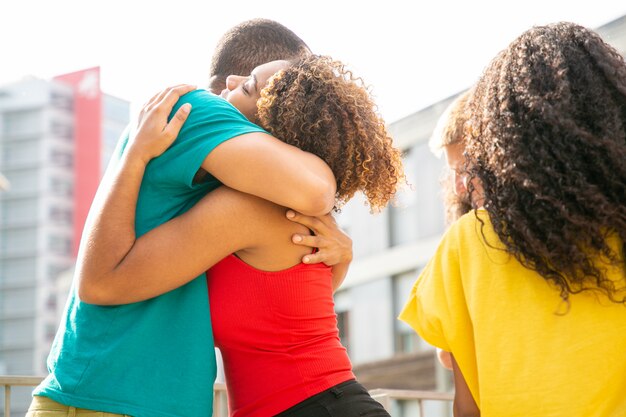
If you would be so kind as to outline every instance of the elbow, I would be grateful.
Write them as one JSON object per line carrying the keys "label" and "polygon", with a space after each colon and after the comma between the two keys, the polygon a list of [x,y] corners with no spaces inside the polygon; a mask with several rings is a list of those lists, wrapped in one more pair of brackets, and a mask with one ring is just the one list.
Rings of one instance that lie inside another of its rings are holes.
{"label": "elbow", "polygon": [[114,302],[111,292],[101,286],[91,280],[82,279],[79,277],[77,281],[77,294],[79,299],[84,303],[105,306],[118,304]]}
{"label": "elbow", "polygon": [[311,216],[321,216],[330,212],[335,207],[335,199],[336,187],[335,183],[324,182],[316,184],[308,195],[305,201],[303,201],[303,208],[298,210],[303,214]]}

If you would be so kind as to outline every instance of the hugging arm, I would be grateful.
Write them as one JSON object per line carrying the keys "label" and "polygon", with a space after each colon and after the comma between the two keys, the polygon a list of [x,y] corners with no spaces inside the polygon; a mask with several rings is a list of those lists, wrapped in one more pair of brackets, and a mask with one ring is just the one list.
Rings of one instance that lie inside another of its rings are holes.
{"label": "hugging arm", "polygon": [[[110,254],[101,250],[97,264],[84,263],[79,273],[80,281],[79,296],[83,301],[103,305],[123,304],[146,300],[177,288],[192,280],[228,255],[242,249],[255,247],[263,234],[259,229],[259,222],[252,218],[256,197],[235,191],[226,187],[220,187],[207,195],[183,215],[177,217],[141,236],[131,245],[123,256]],[[127,228],[124,234],[128,235],[131,229]]]}
{"label": "hugging arm", "polygon": [[135,228],[135,213],[139,190],[147,162],[162,153],[173,142],[189,111],[189,107],[182,106],[168,124],[167,119],[170,110],[179,97],[195,87],[179,86],[162,91],[140,113],[140,123],[137,135],[130,140],[127,149],[119,163],[107,172],[90,210],[81,242],[76,269],[78,295],[83,302],[99,304],[120,304],[144,300],[178,287],[193,279],[225,256],[241,248],[253,246],[253,241],[260,232],[246,229],[246,220],[250,213],[248,201],[257,197],[231,191],[223,187],[212,192],[183,215],[136,239]]}
{"label": "hugging arm", "polygon": [[335,203],[336,182],[331,170],[321,159],[314,155],[287,144],[265,133],[249,133],[231,139],[221,144],[210,152],[202,164],[202,168],[209,172],[224,184],[234,189],[254,195],[308,215],[317,216],[329,213]]}

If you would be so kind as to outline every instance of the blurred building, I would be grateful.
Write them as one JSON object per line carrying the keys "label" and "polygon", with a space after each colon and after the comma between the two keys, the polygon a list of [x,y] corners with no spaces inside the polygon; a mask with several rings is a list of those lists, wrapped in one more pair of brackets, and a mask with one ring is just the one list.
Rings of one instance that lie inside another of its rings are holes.
{"label": "blurred building", "polygon": [[8,190],[7,189],[11,186],[10,185],[7,179],[0,173],[0,191]]}
{"label": "blurred building", "polygon": [[[58,297],[59,276],[74,265],[78,242],[89,206],[116,141],[129,120],[129,102],[101,93],[98,67],[57,77],[53,80],[29,79],[0,87],[0,170],[10,184],[10,188],[0,193],[0,374],[19,375],[43,375],[47,374],[45,362],[60,319],[58,311],[62,310],[65,297]],[[18,395],[13,397],[16,412],[25,411],[24,403],[29,404],[28,396]]]}
{"label": "blurred building", "polygon": [[[380,214],[370,214],[362,199],[356,198],[344,208],[338,218],[339,225],[352,237],[355,257],[345,282],[336,295],[335,301],[342,341],[349,351],[358,379],[370,389],[381,388],[444,390],[452,390],[451,373],[444,370],[436,361],[434,348],[419,338],[410,327],[396,319],[420,271],[433,254],[445,228],[440,182],[445,162],[434,156],[428,148],[428,141],[441,113],[455,99],[455,95],[390,124],[389,128],[396,145],[405,151],[405,169],[412,189],[401,194],[398,207],[393,207]],[[626,56],[626,15],[603,26],[597,30],[605,40]],[[393,417],[419,415],[413,404],[398,404]],[[443,415],[452,411],[430,408],[434,415]]]}

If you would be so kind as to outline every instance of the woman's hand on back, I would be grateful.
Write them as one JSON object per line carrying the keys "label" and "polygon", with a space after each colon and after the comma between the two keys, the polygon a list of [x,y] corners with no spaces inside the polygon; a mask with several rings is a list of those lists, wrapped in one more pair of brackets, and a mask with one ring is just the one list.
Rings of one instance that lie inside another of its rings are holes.
{"label": "woman's hand on back", "polygon": [[314,253],[308,254],[303,257],[302,262],[308,264],[318,263],[322,262],[329,266],[345,263],[350,263],[352,259],[352,241],[350,237],[339,228],[333,216],[330,214],[318,217],[307,216],[289,209],[287,213],[287,218],[292,221],[302,224],[312,231],[315,235],[306,235],[296,234],[292,236],[292,242],[296,244],[319,249]]}

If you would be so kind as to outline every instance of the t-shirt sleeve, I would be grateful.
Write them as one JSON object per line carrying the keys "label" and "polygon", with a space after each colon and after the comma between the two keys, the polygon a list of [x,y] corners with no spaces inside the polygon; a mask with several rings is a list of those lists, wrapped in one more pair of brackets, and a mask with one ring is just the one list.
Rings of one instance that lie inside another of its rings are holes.
{"label": "t-shirt sleeve", "polygon": [[451,351],[455,340],[468,329],[462,329],[470,322],[459,268],[458,255],[454,241],[454,231],[448,231],[440,243],[436,252],[418,278],[400,315],[399,319],[407,323],[427,342],[446,351]]}
{"label": "t-shirt sleeve", "polygon": [[205,90],[197,90],[184,95],[173,108],[170,118],[184,103],[190,103],[192,107],[191,111],[176,140],[166,152],[151,162],[154,166],[149,169],[155,176],[158,183],[172,183],[178,185],[182,184],[193,188],[193,179],[196,173],[209,153],[223,142],[241,135],[256,132],[267,133],[260,127],[250,122],[233,106],[221,98]]}

